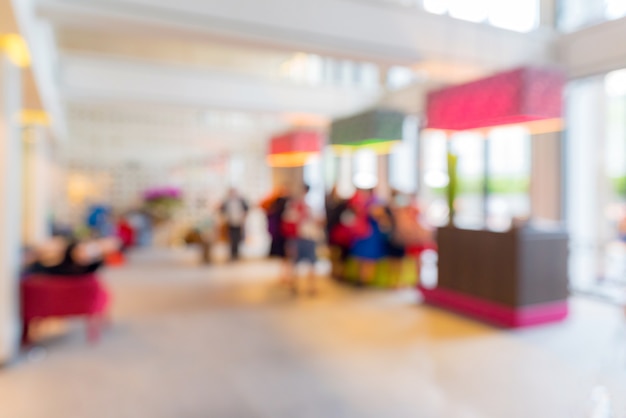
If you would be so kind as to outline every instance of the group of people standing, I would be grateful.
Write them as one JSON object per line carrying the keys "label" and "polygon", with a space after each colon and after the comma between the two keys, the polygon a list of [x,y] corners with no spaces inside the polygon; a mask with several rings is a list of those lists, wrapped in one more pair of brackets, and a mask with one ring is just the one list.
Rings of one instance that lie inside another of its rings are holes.
{"label": "group of people standing", "polygon": [[369,284],[374,280],[377,264],[382,259],[387,259],[389,263],[389,281],[392,287],[400,286],[404,258],[408,255],[414,255],[419,264],[419,255],[425,248],[433,246],[433,234],[421,218],[417,203],[408,195],[392,189],[389,199],[381,199],[370,189],[359,189],[348,199],[340,199],[335,188],[326,200],[328,242],[334,259],[333,274],[338,277],[344,277],[347,258],[352,257],[358,262],[358,283]]}
{"label": "group of people standing", "polygon": [[[348,199],[341,198],[335,188],[326,198],[326,220],[316,219],[305,199],[308,189],[305,185],[301,191],[288,192],[286,188],[279,188],[261,204],[267,215],[269,232],[272,238],[270,256],[279,257],[287,261],[285,279],[290,286],[295,289],[294,265],[307,261],[312,264],[316,261],[317,244],[325,241],[330,248],[333,261],[333,274],[340,279],[344,277],[344,268],[349,257],[355,258],[358,262],[358,278],[361,285],[373,282],[378,260],[389,259],[389,280],[393,287],[400,286],[404,259],[407,254],[414,255],[419,261],[419,255],[424,248],[432,246],[433,239],[431,230],[422,222],[417,205],[410,196],[394,190],[388,200],[377,198],[373,190],[359,189]],[[310,282],[314,284],[313,269],[309,269]]]}
{"label": "group of people standing", "polygon": [[323,220],[317,218],[305,200],[310,188],[306,184],[290,191],[285,187],[280,187],[269,197],[262,202],[261,206],[266,213],[268,222],[268,231],[272,239],[270,249],[270,256],[284,259],[284,269],[283,282],[288,285],[293,293],[298,293],[295,268],[298,264],[305,263],[309,264],[308,273],[309,293],[314,295],[317,291],[314,266],[317,260],[317,244],[323,240],[324,236],[322,228]]}
{"label": "group of people standing", "polygon": [[[301,263],[308,263],[308,287],[310,293],[316,293],[315,270],[319,244],[328,244],[333,262],[333,274],[339,278],[343,277],[347,259],[352,258],[358,260],[358,279],[361,284],[371,283],[374,279],[378,261],[385,258],[389,263],[389,280],[393,286],[399,286],[402,277],[403,260],[406,255],[418,255],[425,248],[433,245],[432,233],[420,220],[420,213],[410,196],[393,190],[388,200],[379,199],[372,190],[359,189],[348,199],[341,198],[335,188],[326,198],[326,217],[318,216],[307,203],[308,186],[301,185],[293,188],[280,187],[260,204],[267,217],[268,231],[272,239],[269,255],[284,260],[283,282],[293,291],[297,293],[296,266]],[[107,255],[127,246],[132,240],[124,240],[125,235],[118,232],[110,240],[103,234],[97,234],[85,240],[58,239],[47,246],[43,246],[31,262],[31,271],[45,271],[63,274],[83,274],[96,271]],[[234,189],[230,189],[219,209],[223,222],[225,235],[229,242],[231,259],[237,261],[240,257],[240,246],[245,237],[245,226],[250,207],[247,201]],[[204,254],[207,261],[210,256],[210,244]]]}

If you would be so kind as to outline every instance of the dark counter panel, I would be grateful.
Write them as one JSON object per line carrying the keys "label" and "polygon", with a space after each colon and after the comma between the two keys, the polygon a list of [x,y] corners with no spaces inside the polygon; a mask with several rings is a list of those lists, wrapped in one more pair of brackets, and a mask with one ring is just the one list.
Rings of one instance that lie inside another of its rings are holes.
{"label": "dark counter panel", "polygon": [[516,307],[567,299],[567,235],[563,233],[546,232],[516,229],[506,232],[497,232],[481,230],[466,230],[450,227],[445,227],[438,230],[439,268],[438,288],[444,289],[507,306]]}

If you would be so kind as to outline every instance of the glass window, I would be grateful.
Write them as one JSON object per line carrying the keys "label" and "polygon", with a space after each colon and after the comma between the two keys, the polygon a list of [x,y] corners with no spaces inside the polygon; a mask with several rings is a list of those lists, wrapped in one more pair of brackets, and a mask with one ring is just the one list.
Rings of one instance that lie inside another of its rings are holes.
{"label": "glass window", "polygon": [[313,54],[300,53],[295,54],[280,65],[278,74],[280,78],[297,83],[315,85],[325,84],[367,88],[378,87],[379,83],[379,70],[377,65],[372,63],[367,63],[345,60],[338,60]]}
{"label": "glass window", "polygon": [[446,134],[441,131],[424,131],[422,135],[422,149],[423,153],[422,164],[423,190],[420,190],[420,201],[423,205],[424,213],[428,222],[438,226],[446,224],[448,219],[448,207],[445,193],[445,189],[449,182],[447,167],[447,143]]}
{"label": "glass window", "polygon": [[323,60],[320,56],[316,55],[309,55],[308,57],[306,78],[308,83],[316,85],[322,83],[323,71]]}
{"label": "glass window", "polygon": [[456,202],[456,225],[463,227],[478,227],[482,226],[484,216],[483,203],[484,165],[484,151],[485,141],[479,134],[472,132],[466,133],[458,133],[452,136],[451,141],[452,150],[458,157],[458,164],[457,168],[458,178],[458,194]]}
{"label": "glass window", "polygon": [[394,147],[389,157],[390,176],[389,181],[391,187],[406,193],[414,193],[417,189],[417,141],[403,141]]}
{"label": "glass window", "polygon": [[352,154],[348,151],[344,151],[338,158],[338,166],[336,182],[337,190],[340,196],[344,198],[348,198],[353,195],[355,190],[353,182],[352,161]]}
{"label": "glass window", "polygon": [[489,22],[494,26],[516,31],[521,32],[528,32],[534,29],[538,23],[539,9],[539,5],[537,1],[533,0],[529,0],[522,2],[515,0],[499,0],[493,2],[490,8],[489,15]]}
{"label": "glass window", "polygon": [[625,283],[624,274],[624,266],[626,266],[626,253],[623,249],[623,240],[626,235],[626,73],[623,69],[608,74],[605,78],[605,87],[607,91],[605,120],[606,126],[606,141],[603,158],[604,174],[598,190],[598,212],[602,214],[604,218],[602,229],[604,233],[597,240],[600,245],[604,247],[604,258],[600,261],[603,266],[605,277],[612,280],[616,283]]}
{"label": "glass window", "polygon": [[424,0],[423,6],[425,10],[431,13],[438,14],[445,14],[448,10],[448,0]]}
{"label": "glass window", "polygon": [[613,187],[612,188],[615,195],[623,195],[626,191],[626,122],[626,98],[623,96],[608,97],[607,116],[607,122],[608,126],[607,133],[607,145],[605,149],[605,156],[606,164],[605,168],[607,176]]}
{"label": "glass window", "polygon": [[[608,73],[604,80],[607,97],[606,116],[607,127],[605,152],[604,156],[605,176],[607,180],[606,195],[607,206],[605,212],[612,226],[619,225],[621,220],[625,213],[626,193],[626,70],[620,70]],[[615,226],[612,230],[618,230]]]}
{"label": "glass window", "polygon": [[331,147],[326,147],[322,154],[323,161],[324,183],[326,191],[330,191],[334,187],[336,186],[339,180],[340,162],[340,156],[337,156]]}
{"label": "glass window", "polygon": [[604,22],[602,21],[617,19],[626,16],[626,0],[561,0],[559,4],[560,5],[559,20],[559,26],[562,30],[569,31],[577,30],[583,27]]}
{"label": "glass window", "polygon": [[369,88],[378,88],[380,80],[380,73],[379,69],[377,65],[368,63],[363,63],[365,64],[361,64],[361,72],[360,77],[361,83],[364,87]]}
{"label": "glass window", "polygon": [[618,70],[609,73],[605,77],[605,90],[608,97],[620,97],[626,95],[626,70]]}
{"label": "glass window", "polygon": [[391,187],[406,193],[413,193],[417,191],[418,187],[418,138],[419,120],[415,117],[406,117],[403,126],[403,140],[394,147],[389,157],[389,183]]}
{"label": "glass window", "polygon": [[493,129],[490,133],[489,150],[489,185],[490,195],[488,205],[490,221],[497,227],[508,227],[513,217],[527,217],[530,213],[530,197],[529,193],[531,170],[531,141],[529,132],[525,128],[519,127],[506,127]]}
{"label": "glass window", "polygon": [[448,13],[453,17],[459,19],[477,23],[485,21],[489,14],[489,7],[488,0],[475,0],[471,1],[465,0],[449,0]]}
{"label": "glass window", "polygon": [[230,158],[228,169],[228,173],[230,185],[234,187],[241,187],[245,181],[245,164],[241,155],[235,155]]}
{"label": "glass window", "polygon": [[378,156],[375,151],[368,149],[360,149],[354,153],[353,158],[354,163],[353,176],[353,182],[355,187],[366,189],[374,188],[378,183]]}
{"label": "glass window", "polygon": [[594,77],[573,81],[568,88],[567,177],[567,205],[568,227],[571,238],[570,274],[573,286],[578,290],[600,294],[607,298],[622,297],[612,289],[623,288],[626,254],[621,236],[626,233],[626,72],[619,70],[608,74],[604,77]]}
{"label": "glass window", "polygon": [[414,82],[416,78],[416,75],[412,69],[407,67],[400,66],[396,66],[390,68],[387,74],[387,84],[390,89],[401,89],[408,86]]}
{"label": "glass window", "polygon": [[497,27],[520,32],[527,32],[535,29],[539,21],[539,0],[423,0],[423,9],[431,13],[438,14],[447,14],[455,18],[472,22],[479,23],[485,22]]}
{"label": "glass window", "polygon": [[307,197],[307,202],[316,213],[323,213],[325,196],[324,183],[323,163],[322,158],[317,156],[310,159],[308,163],[304,166],[303,175],[304,182],[310,187],[310,191]]}
{"label": "glass window", "polygon": [[345,60],[340,63],[341,69],[341,74],[340,85],[345,86],[349,86],[353,84],[353,77],[354,73],[353,68],[353,62]]}
{"label": "glass window", "polygon": [[613,19],[617,19],[626,16],[626,0],[607,0],[605,12],[606,18],[610,20]]}

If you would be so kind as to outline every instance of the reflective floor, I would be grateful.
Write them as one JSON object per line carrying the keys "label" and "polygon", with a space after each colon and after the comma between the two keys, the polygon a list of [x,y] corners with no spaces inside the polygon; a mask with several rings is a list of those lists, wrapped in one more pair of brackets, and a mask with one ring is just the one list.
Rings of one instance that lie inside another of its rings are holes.
{"label": "reflective floor", "polygon": [[622,312],[617,308],[585,299],[573,299],[571,318],[565,323],[509,333],[420,304],[413,290],[392,291],[356,291],[323,280],[320,296],[294,298],[276,284],[280,266],[263,260],[206,268],[196,266],[193,253],[153,251],[136,254],[127,266],[105,272],[106,279],[114,293],[113,324],[96,347],[86,344],[81,323],[72,323],[60,334],[55,324],[43,325],[40,334],[52,334],[13,366],[0,371],[0,417],[21,418],[135,418],[139,417],[222,418],[301,418],[368,417],[533,418],[590,417],[593,409],[612,408],[615,417],[626,417],[626,337]]}

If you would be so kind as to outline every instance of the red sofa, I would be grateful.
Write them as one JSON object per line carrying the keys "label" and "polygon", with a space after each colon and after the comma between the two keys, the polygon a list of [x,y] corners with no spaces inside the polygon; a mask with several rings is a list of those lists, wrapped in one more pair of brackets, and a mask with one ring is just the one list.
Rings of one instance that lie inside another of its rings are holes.
{"label": "red sofa", "polygon": [[75,317],[82,316],[87,319],[87,333],[88,339],[91,343],[98,341],[109,303],[109,294],[95,274],[77,277],[53,277],[46,275],[31,275],[22,280],[20,285],[21,301],[21,314],[23,322],[22,342],[27,345],[30,341],[29,336],[30,327],[33,321],[53,317]]}

